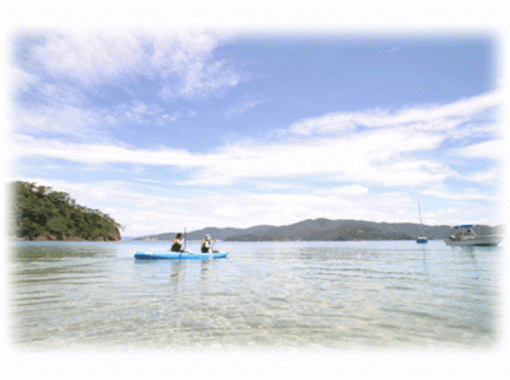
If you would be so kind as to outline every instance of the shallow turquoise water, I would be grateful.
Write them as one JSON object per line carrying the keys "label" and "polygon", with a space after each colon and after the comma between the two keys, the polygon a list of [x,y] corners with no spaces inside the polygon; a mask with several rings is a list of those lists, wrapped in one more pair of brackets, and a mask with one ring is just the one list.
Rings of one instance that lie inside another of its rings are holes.
{"label": "shallow turquoise water", "polygon": [[[138,261],[133,258],[135,251],[169,249],[170,242],[130,242],[115,243],[83,242],[10,242],[8,316],[10,342],[17,348],[52,350],[93,348],[131,350],[246,348],[330,348],[334,349],[383,348],[463,348],[490,347],[498,342],[501,294],[498,268],[501,262],[502,248],[451,248],[438,240],[421,246],[412,241],[384,242],[341,242],[217,243],[216,248],[230,252],[228,258],[204,261]],[[198,241],[187,244],[191,250],[198,251]]]}

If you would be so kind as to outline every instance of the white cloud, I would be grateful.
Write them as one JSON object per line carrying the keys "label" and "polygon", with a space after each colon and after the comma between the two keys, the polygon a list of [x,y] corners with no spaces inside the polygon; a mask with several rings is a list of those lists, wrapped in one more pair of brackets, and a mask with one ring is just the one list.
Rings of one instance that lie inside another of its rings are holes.
{"label": "white cloud", "polygon": [[246,217],[246,213],[240,208],[236,206],[230,205],[223,205],[225,206],[220,206],[215,208],[213,211],[214,214],[223,217],[227,217],[231,218],[233,217],[238,218],[242,218]]}
{"label": "white cloud", "polygon": [[351,184],[353,185],[349,185],[338,188],[333,189],[333,192],[337,195],[355,196],[359,196],[367,194],[369,190],[368,189],[367,187],[356,184]]}
{"label": "white cloud", "polygon": [[53,106],[42,105],[35,108],[16,111],[14,123],[17,130],[27,133],[39,133],[43,132],[63,134],[70,134],[80,136],[85,136],[98,129],[101,125],[101,121],[104,120],[103,115],[93,110],[87,110],[70,105],[65,105]]}
{"label": "white cloud", "polygon": [[442,131],[450,130],[467,121],[477,114],[502,103],[502,95],[499,91],[495,91],[444,105],[431,105],[406,108],[393,113],[388,110],[377,109],[360,112],[347,112],[331,113],[320,117],[307,119],[294,124],[289,128],[291,132],[302,135],[309,135],[313,133],[340,133],[354,129],[357,125],[374,128],[406,126],[418,130]]}
{"label": "white cloud", "polygon": [[49,105],[40,105],[27,109],[17,109],[15,113],[14,124],[19,133],[35,134],[42,133],[69,135],[86,139],[96,139],[102,135],[105,139],[108,135],[108,129],[122,124],[126,122],[145,123],[159,116],[164,119],[163,110],[156,105],[133,100],[130,104],[124,103],[108,108],[83,107],[78,105],[62,104],[53,102]]}
{"label": "white cloud", "polygon": [[79,80],[85,85],[118,78],[122,74],[137,72],[146,65],[145,51],[141,40],[127,35],[122,36],[51,33],[47,35],[43,43],[33,47],[33,58],[52,76],[66,76]]}
{"label": "white cloud", "polygon": [[169,122],[174,122],[180,117],[180,113],[176,111],[170,114],[165,114],[160,117],[156,122],[156,123],[160,125],[164,125]]}
{"label": "white cloud", "polygon": [[161,183],[161,180],[156,180],[144,178],[134,178],[134,181],[136,181],[144,183]]}
{"label": "white cloud", "polygon": [[315,191],[315,194],[319,196],[341,196],[356,197],[365,195],[370,191],[367,187],[357,184],[353,184],[340,187],[336,187],[329,189],[320,189]]}
{"label": "white cloud", "polygon": [[494,181],[503,177],[502,171],[500,167],[493,167],[488,170],[476,172],[472,174],[462,176],[460,177],[469,181],[476,182],[483,184],[488,184]]}
{"label": "white cloud", "polygon": [[[98,84],[114,83],[126,77],[135,77],[142,76],[158,82],[161,86],[159,93],[164,98],[183,97],[192,98],[205,96],[228,87],[234,86],[245,79],[245,74],[238,72],[225,60],[213,60],[212,53],[218,44],[218,37],[204,33],[190,33],[170,34],[164,38],[145,34],[93,34],[74,34],[48,33],[42,43],[32,46],[30,59],[32,59],[35,67],[42,70],[40,78],[49,75],[53,77],[64,77],[88,87]],[[25,74],[25,83],[36,80],[29,78],[29,74]]]}
{"label": "white cloud", "polygon": [[158,115],[162,114],[163,110],[158,106],[154,104],[150,104],[140,101],[132,101],[131,104],[121,103],[110,110],[106,109],[101,110],[101,112],[111,117],[113,122],[116,124],[120,124],[126,121],[141,123],[145,123],[153,119]]}
{"label": "white cloud", "polygon": [[16,158],[29,157],[46,157],[55,158],[93,165],[99,165],[107,163],[116,162],[135,164],[158,165],[171,165],[184,168],[197,165],[198,158],[183,150],[171,149],[156,149],[151,151],[142,149],[135,149],[103,143],[90,144],[86,143],[65,143],[57,140],[43,139],[39,139],[24,135],[16,135],[13,141],[12,149],[13,153]]}
{"label": "white cloud", "polygon": [[476,200],[497,201],[498,199],[496,196],[488,194],[484,192],[480,192],[477,188],[463,188],[462,191],[453,191],[446,189],[443,185],[439,184],[432,187],[421,192],[424,195],[433,196],[439,198],[451,200],[462,200],[466,201],[471,200]]}
{"label": "white cloud", "polygon": [[138,149],[106,144],[75,144],[34,138],[27,136],[19,136],[14,146],[18,156],[43,156],[96,165],[111,162],[165,166],[176,166],[182,168],[196,168],[191,179],[179,182],[182,185],[229,185],[240,179],[247,178],[276,178],[292,176],[324,175],[342,181],[360,181],[385,185],[414,185],[440,181],[453,173],[446,166],[431,160],[417,160],[407,156],[415,151],[435,149],[443,139],[437,135],[410,134],[402,130],[390,129],[370,131],[344,138],[312,138],[306,141],[293,141],[270,144],[247,142],[241,142],[223,147],[211,154],[194,154],[181,149]]}
{"label": "white cloud", "polygon": [[8,77],[11,81],[11,85],[15,88],[22,91],[29,91],[31,87],[40,85],[40,79],[37,75],[29,73],[17,67],[11,66],[7,68],[8,73]]}
{"label": "white cloud", "polygon": [[453,203],[451,207],[443,208],[430,212],[425,213],[424,220],[426,220],[426,224],[433,225],[450,225],[450,226],[469,223],[476,224],[484,224],[495,225],[499,222],[496,222],[489,209],[485,207],[474,207],[468,202],[463,202],[461,201]]}
{"label": "white cloud", "polygon": [[[29,104],[20,101],[14,107],[14,126],[19,132],[36,134],[45,132],[92,139],[108,138],[108,129],[126,122],[143,123],[153,121],[159,125],[176,120],[182,113],[177,112],[167,113],[154,103],[135,101],[103,107],[91,105],[86,95],[87,91],[98,92],[97,85],[109,84],[135,95],[125,83],[126,77],[133,79],[142,76],[154,82],[156,87],[154,95],[160,94],[165,98],[171,97],[202,98],[236,85],[246,78],[246,74],[238,72],[226,60],[215,60],[211,54],[218,44],[218,38],[208,34],[176,34],[163,38],[146,35],[66,34],[48,33],[42,41],[31,46],[22,67],[9,67],[14,92],[31,94]],[[196,112],[190,109],[183,111],[190,117],[196,116]]]}
{"label": "white cloud", "polygon": [[476,144],[461,148],[454,149],[450,150],[450,153],[457,156],[469,158],[481,158],[498,159],[502,159],[506,156],[506,151],[507,146],[503,140],[492,140],[481,143]]}
{"label": "white cloud", "polygon": [[259,105],[259,104],[263,103],[263,100],[258,99],[260,100],[246,100],[238,103],[227,111],[226,114],[227,117],[232,115],[235,114],[239,114],[244,112]]}
{"label": "white cloud", "polygon": [[181,183],[189,185],[221,185],[231,183],[240,178],[301,176],[318,175],[333,177],[340,181],[362,181],[366,183],[377,183],[385,185],[415,185],[431,182],[440,181],[453,173],[445,166],[432,160],[417,160],[407,156],[415,151],[435,149],[442,141],[442,136],[418,134],[411,134],[398,130],[386,130],[370,131],[346,137],[322,138],[310,138],[305,141],[293,141],[271,144],[239,143],[223,147],[214,154],[208,155],[208,164],[201,167],[191,180]]}
{"label": "white cloud", "polygon": [[283,190],[292,189],[296,190],[305,188],[305,186],[283,181],[282,179],[274,179],[274,181],[271,181],[261,180],[260,179],[256,181],[257,189],[266,191]]}

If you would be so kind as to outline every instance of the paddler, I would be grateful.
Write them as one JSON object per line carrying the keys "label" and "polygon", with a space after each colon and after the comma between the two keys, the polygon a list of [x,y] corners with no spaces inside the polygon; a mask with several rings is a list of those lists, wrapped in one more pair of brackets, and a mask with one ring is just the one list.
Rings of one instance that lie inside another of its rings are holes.
{"label": "paddler", "polygon": [[184,252],[184,244],[185,240],[182,234],[183,233],[177,233],[176,237],[174,238],[173,243],[171,249],[171,251],[176,252]]}
{"label": "paddler", "polygon": [[217,240],[212,241],[211,238],[212,237],[208,234],[207,233],[205,239],[202,240],[201,247],[201,252],[204,253],[208,253],[219,252],[217,251],[213,251],[213,246],[216,241]]}

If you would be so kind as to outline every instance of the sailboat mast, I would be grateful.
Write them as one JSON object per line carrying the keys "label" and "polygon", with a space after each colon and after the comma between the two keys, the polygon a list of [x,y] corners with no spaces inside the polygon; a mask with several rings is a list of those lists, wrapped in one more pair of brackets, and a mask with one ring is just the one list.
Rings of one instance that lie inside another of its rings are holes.
{"label": "sailboat mast", "polygon": [[418,203],[419,219],[420,219],[421,235],[418,237],[417,242],[417,243],[424,244],[422,243],[427,243],[427,239],[424,235],[424,230],[422,221],[420,204],[418,198],[417,203]]}
{"label": "sailboat mast", "polygon": [[424,224],[422,223],[421,210],[419,200],[416,202],[418,202],[418,206],[419,214],[420,225]]}

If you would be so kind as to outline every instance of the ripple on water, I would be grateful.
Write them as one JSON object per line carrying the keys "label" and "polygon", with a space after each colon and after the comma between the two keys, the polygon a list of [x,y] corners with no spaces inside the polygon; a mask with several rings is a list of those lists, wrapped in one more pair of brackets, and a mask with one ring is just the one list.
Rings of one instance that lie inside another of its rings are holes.
{"label": "ripple on water", "polygon": [[497,341],[499,293],[498,282],[499,250],[454,251],[437,241],[419,250],[409,242],[350,242],[222,243],[231,252],[228,258],[203,262],[137,262],[131,255],[148,243],[52,245],[48,244],[17,244],[19,256],[13,255],[10,276],[13,285],[9,300],[10,326],[15,344],[61,349],[69,347],[153,348],[268,347],[326,347],[335,348],[358,347],[468,347],[489,346]]}

